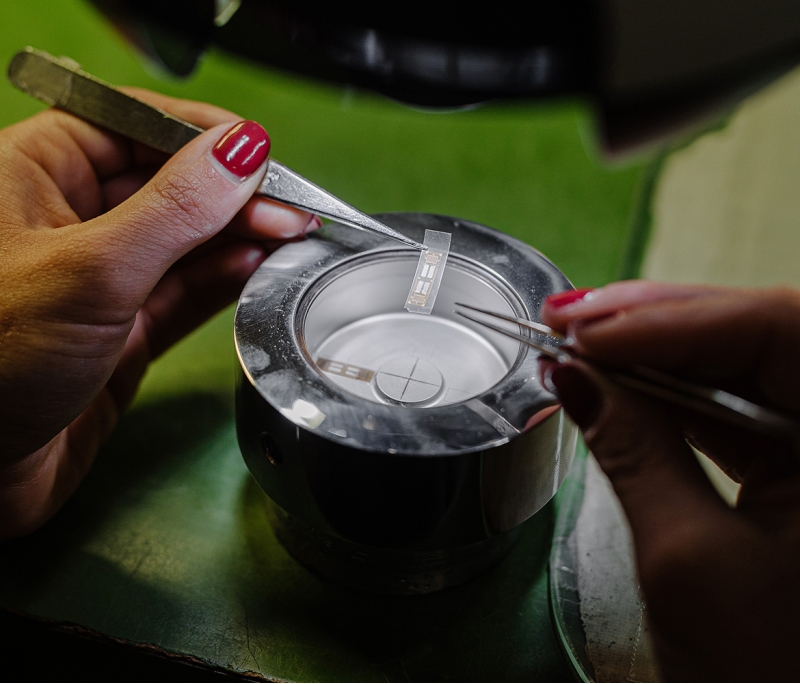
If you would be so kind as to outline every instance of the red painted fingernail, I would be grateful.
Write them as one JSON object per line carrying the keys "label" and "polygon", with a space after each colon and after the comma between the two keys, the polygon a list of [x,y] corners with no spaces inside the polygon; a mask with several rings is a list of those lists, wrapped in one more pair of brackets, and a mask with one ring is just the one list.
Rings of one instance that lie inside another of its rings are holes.
{"label": "red painted fingernail", "polygon": [[583,430],[589,429],[596,420],[602,407],[602,397],[595,383],[580,369],[570,364],[557,364],[545,369],[545,385],[554,390],[566,411],[575,423]]}
{"label": "red painted fingernail", "polygon": [[303,232],[303,234],[310,232],[319,228],[322,226],[322,221],[319,216],[313,215]]}
{"label": "red painted fingernail", "polygon": [[572,290],[551,295],[545,299],[545,304],[551,308],[558,309],[582,300],[590,293],[595,290],[592,288],[584,288],[586,289]]}
{"label": "red painted fingernail", "polygon": [[255,121],[243,121],[236,124],[226,132],[212,150],[212,155],[227,171],[243,180],[260,168],[268,156],[270,149],[270,139],[265,129]]}

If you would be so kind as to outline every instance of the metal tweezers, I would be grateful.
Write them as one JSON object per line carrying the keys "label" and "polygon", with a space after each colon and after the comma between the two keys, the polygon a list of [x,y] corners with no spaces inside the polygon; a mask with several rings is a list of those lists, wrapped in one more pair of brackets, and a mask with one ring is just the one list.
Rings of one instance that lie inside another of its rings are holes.
{"label": "metal tweezers", "polygon": [[[791,418],[726,391],[683,380],[654,369],[641,366],[623,370],[607,366],[579,355],[569,345],[562,334],[542,324],[457,302],[456,306],[518,325],[519,331],[513,331],[457,310],[456,314],[535,349],[542,355],[561,363],[574,359],[579,359],[593,369],[614,382],[666,402],[695,411],[730,424],[738,425],[772,437],[790,441],[794,447],[800,446],[800,424]],[[544,341],[531,337],[531,333],[551,338]]]}
{"label": "metal tweezers", "polygon": [[[79,65],[67,58],[56,58],[44,52],[29,47],[14,56],[8,68],[8,79],[21,90],[45,102],[93,123],[165,153],[173,154],[191,140],[203,133],[203,129],[126,94],[80,69]],[[269,159],[266,175],[256,193],[290,206],[357,228],[396,240],[410,247],[424,251],[426,247],[354,208],[273,159]]]}

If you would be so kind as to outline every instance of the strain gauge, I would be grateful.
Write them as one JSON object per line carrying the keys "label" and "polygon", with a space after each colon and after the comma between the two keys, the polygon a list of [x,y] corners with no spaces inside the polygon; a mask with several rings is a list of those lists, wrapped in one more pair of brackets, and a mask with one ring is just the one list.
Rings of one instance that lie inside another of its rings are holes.
{"label": "strain gauge", "polygon": [[440,231],[426,230],[424,240],[426,250],[421,253],[414,278],[405,306],[409,312],[429,315],[433,309],[442,278],[450,248],[451,238],[451,233]]}

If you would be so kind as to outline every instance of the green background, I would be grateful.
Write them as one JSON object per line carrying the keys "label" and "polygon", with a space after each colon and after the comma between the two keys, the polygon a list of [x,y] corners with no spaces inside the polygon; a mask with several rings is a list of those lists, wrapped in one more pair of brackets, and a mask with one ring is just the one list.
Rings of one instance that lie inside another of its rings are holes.
{"label": "green background", "polygon": [[[551,258],[577,286],[598,286],[616,277],[632,214],[631,205],[642,170],[637,164],[618,168],[602,165],[592,154],[592,123],[588,107],[578,102],[525,105],[493,105],[466,112],[448,113],[420,112],[376,96],[301,80],[217,54],[209,54],[189,81],[181,82],[145,71],[142,61],[125,45],[90,5],[72,0],[29,0],[4,3],[0,28],[0,59],[5,65],[16,51],[28,44],[56,55],[69,55],[90,72],[116,85],[138,85],[176,96],[211,102],[263,123],[272,136],[274,157],[366,212],[419,211],[444,214],[477,221],[525,240]],[[3,82],[0,92],[0,124],[7,125],[39,110],[41,105]]]}
{"label": "green background", "polygon": [[[74,499],[41,532],[0,547],[0,605],[43,618],[81,624],[104,634],[195,656],[223,668],[301,680],[496,680],[563,679],[571,676],[552,629],[548,612],[546,564],[554,510],[548,506],[526,529],[523,540],[500,566],[478,580],[434,596],[412,599],[372,598],[331,585],[297,565],[276,542],[263,516],[263,497],[248,476],[234,439],[232,394],[236,372],[231,308],[155,362],[135,403]],[[481,222],[522,239],[546,254],[579,286],[597,286],[619,275],[636,209],[639,186],[648,182],[642,166],[609,167],[592,154],[591,112],[584,103],[568,102],[486,107],[459,113],[420,112],[372,95],[305,81],[212,52],[189,81],[178,82],[146,66],[88,4],[71,0],[30,0],[4,3],[0,25],[0,59],[5,63],[25,44],[79,61],[87,71],[115,84],[139,85],[177,96],[212,102],[263,123],[270,130],[275,157],[366,212],[421,211],[447,214]],[[6,125],[39,111],[41,105],[2,82],[0,88],[0,124]]]}

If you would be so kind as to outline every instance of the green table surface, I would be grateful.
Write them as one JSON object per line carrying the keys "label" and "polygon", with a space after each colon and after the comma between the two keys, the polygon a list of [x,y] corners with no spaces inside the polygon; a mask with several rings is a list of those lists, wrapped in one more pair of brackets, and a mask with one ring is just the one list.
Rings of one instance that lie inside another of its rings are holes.
{"label": "green table surface", "polygon": [[[0,606],[42,619],[78,624],[108,636],[190,655],[227,670],[298,680],[565,680],[574,676],[561,652],[549,615],[546,569],[555,510],[549,505],[527,525],[520,543],[496,569],[461,587],[422,598],[374,597],[335,586],[298,565],[277,543],[265,518],[264,496],[251,479],[238,452],[233,423],[233,389],[237,366],[232,343],[232,309],[228,309],[155,362],[135,403],[101,453],[92,472],[65,509],[38,533],[0,546]],[[0,25],[0,60],[27,44],[77,59],[87,70],[111,82],[146,86],[174,95],[213,102],[265,123],[272,135],[274,154],[282,161],[365,211],[424,211],[447,214],[482,222],[521,238],[551,257],[578,286],[600,285],[619,274],[644,174],[642,165],[613,168],[602,165],[591,153],[591,117],[586,105],[576,102],[484,107],[467,113],[419,112],[374,96],[298,79],[216,54],[208,55],[195,77],[182,83],[147,70],[89,5],[71,0],[30,0],[5,4]],[[40,110],[40,105],[1,84],[0,124],[6,125]]]}

